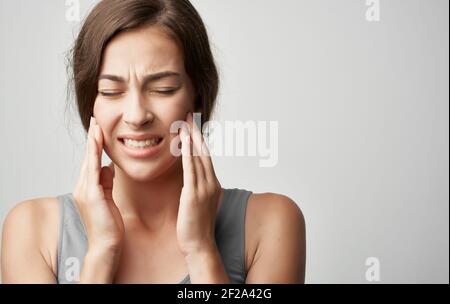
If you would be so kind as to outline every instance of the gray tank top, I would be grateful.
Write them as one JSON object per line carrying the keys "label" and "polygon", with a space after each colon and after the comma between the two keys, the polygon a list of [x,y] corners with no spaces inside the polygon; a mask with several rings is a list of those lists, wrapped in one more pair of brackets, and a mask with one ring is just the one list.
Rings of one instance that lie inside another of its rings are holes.
{"label": "gray tank top", "polygon": [[[245,283],[246,276],[245,261],[245,217],[248,198],[252,192],[246,190],[234,188],[235,189],[224,189],[222,201],[216,218],[215,229],[215,237],[217,246],[221,256],[226,271],[232,284],[241,284]],[[78,283],[83,261],[87,251],[88,245],[86,231],[75,202],[71,193],[57,196],[59,204],[60,216],[60,225],[58,249],[57,264],[57,282],[60,284],[71,284]],[[186,284],[190,283],[190,278],[188,274],[179,284]]]}

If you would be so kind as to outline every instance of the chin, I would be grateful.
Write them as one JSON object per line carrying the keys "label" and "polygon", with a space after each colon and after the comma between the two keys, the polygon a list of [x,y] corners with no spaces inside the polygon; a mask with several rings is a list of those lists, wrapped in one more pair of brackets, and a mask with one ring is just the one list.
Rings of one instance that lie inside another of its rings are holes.
{"label": "chin", "polygon": [[154,169],[144,168],[139,169],[127,168],[125,171],[126,175],[131,179],[138,182],[147,182],[153,180],[160,175],[158,171]]}
{"label": "chin", "polygon": [[170,172],[176,162],[176,158],[171,157],[168,159],[162,159],[155,162],[133,162],[127,161],[122,163],[121,162],[119,166],[129,178],[135,181],[140,182],[148,182],[156,179],[160,177],[166,173]]}

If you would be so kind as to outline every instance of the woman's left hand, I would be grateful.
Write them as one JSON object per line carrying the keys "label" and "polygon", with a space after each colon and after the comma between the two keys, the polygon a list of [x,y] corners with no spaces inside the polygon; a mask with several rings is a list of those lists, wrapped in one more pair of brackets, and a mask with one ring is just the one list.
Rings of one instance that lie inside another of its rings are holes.
{"label": "woman's left hand", "polygon": [[206,252],[216,249],[215,238],[215,223],[220,201],[223,195],[221,185],[216,177],[210,155],[201,132],[198,127],[193,121],[192,113],[188,113],[186,120],[189,126],[190,132],[182,128],[180,131],[180,137],[182,145],[183,187],[181,192],[177,223],[177,238],[180,249],[185,256],[198,253]]}

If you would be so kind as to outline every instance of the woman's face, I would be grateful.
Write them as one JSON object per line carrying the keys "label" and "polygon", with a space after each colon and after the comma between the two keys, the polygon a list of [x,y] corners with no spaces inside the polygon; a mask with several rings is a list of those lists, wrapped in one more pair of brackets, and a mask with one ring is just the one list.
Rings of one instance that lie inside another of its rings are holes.
{"label": "woman's face", "polygon": [[[98,93],[94,106],[94,116],[102,129],[104,137],[104,147],[105,151],[113,162],[132,179],[140,181],[146,181],[156,178],[180,160],[170,152],[170,141],[178,134],[170,134],[170,126],[174,121],[185,120],[187,112],[193,111],[195,95],[193,86],[184,68],[183,54],[177,44],[161,30],[156,27],[147,27],[142,29],[122,33],[112,39],[105,49],[98,84]],[[124,139],[142,135],[141,139],[156,138],[159,143],[149,148],[132,147],[136,145],[149,144],[149,141],[131,142]]]}

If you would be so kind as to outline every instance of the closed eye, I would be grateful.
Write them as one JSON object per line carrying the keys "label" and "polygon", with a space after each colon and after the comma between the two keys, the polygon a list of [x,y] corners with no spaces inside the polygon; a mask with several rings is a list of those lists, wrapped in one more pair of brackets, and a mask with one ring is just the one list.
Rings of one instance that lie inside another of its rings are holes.
{"label": "closed eye", "polygon": [[99,91],[99,93],[101,96],[108,97],[115,97],[119,96],[123,94],[122,92],[111,92]]}
{"label": "closed eye", "polygon": [[[170,95],[177,91],[180,88],[166,88],[168,89],[149,90],[149,93],[152,94],[154,93],[159,94],[166,95]],[[120,91],[100,91],[98,92],[101,96],[106,97],[118,97],[124,94]]]}
{"label": "closed eye", "polygon": [[177,88],[173,88],[171,89],[164,89],[154,90],[150,90],[150,93],[154,93],[166,95],[169,95],[177,91],[179,89]]}

